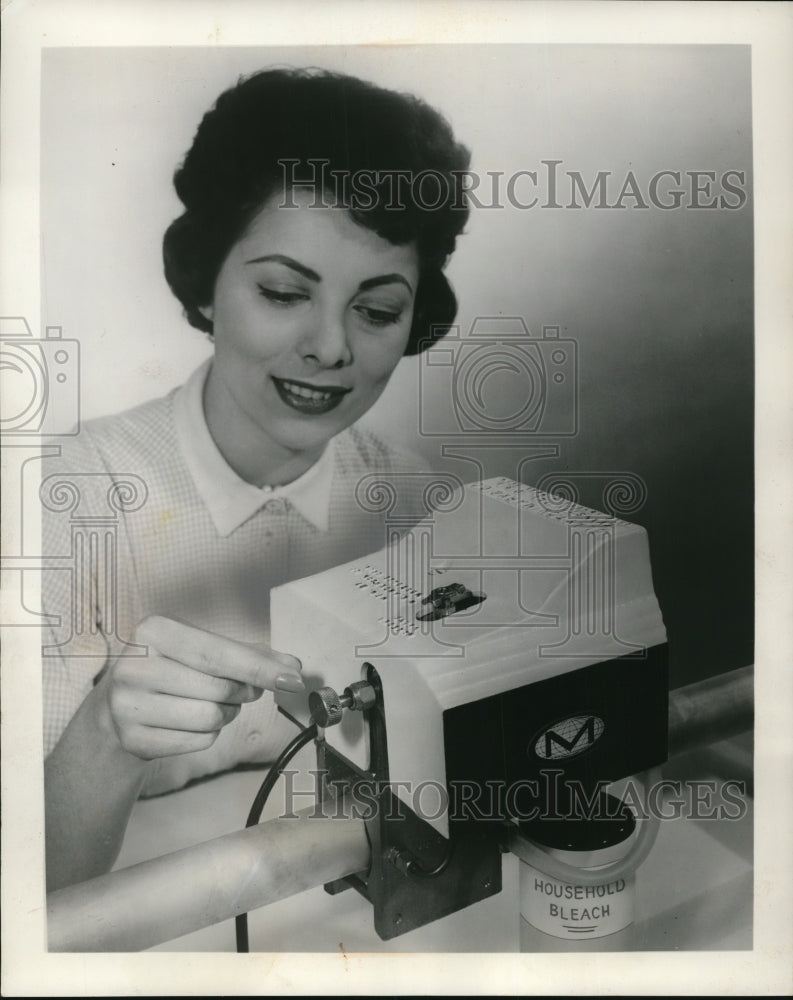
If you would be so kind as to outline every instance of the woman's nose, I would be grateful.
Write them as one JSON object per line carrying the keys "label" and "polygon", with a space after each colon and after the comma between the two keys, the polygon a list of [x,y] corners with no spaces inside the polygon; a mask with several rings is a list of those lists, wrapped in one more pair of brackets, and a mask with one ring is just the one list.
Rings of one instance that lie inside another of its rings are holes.
{"label": "woman's nose", "polygon": [[343,318],[325,313],[318,320],[317,325],[307,332],[301,344],[301,351],[305,360],[311,361],[323,368],[332,369],[343,368],[351,363],[352,355],[345,323]]}

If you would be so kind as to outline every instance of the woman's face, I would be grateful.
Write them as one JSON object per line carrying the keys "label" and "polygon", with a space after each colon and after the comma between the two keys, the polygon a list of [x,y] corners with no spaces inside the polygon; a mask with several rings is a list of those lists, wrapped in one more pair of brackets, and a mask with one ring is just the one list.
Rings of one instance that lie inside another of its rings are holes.
{"label": "woman's face", "polygon": [[319,454],[328,440],[362,416],[376,401],[406,349],[419,273],[417,252],[412,245],[397,246],[355,223],[344,208],[308,208],[312,197],[295,195],[298,208],[278,208],[278,196],[268,201],[227,256],[218,275],[212,305],[201,311],[213,322],[215,357],[205,402],[208,424],[222,451],[225,441],[247,441],[266,458],[283,459],[299,451]]}

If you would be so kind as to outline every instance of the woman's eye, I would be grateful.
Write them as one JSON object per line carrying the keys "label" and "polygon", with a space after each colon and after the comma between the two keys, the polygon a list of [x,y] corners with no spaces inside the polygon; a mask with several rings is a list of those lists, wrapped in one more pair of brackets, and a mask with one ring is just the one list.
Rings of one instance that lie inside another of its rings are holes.
{"label": "woman's eye", "polygon": [[385,326],[397,323],[400,319],[402,315],[402,310],[389,310],[360,305],[355,308],[371,325],[378,326]]}
{"label": "woman's eye", "polygon": [[308,298],[306,294],[298,292],[285,291],[260,285],[258,287],[261,295],[269,301],[282,305],[290,305]]}

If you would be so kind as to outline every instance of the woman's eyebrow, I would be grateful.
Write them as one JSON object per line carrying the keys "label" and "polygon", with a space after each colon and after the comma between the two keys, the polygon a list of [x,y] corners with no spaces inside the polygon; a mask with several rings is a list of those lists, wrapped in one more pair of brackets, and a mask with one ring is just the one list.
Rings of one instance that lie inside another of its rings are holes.
{"label": "woman's eyebrow", "polygon": [[265,262],[275,262],[283,264],[299,273],[310,280],[317,282],[321,282],[321,277],[318,273],[302,264],[290,257],[280,254],[271,254],[252,259],[245,262],[247,264],[253,264]]}
{"label": "woman's eyebrow", "polygon": [[[254,264],[266,262],[275,262],[280,263],[294,270],[308,279],[318,283],[322,280],[318,273],[290,257],[282,254],[271,254],[258,257],[244,262],[248,264]],[[359,290],[363,291],[386,284],[395,283],[402,283],[412,294],[414,289],[404,276],[398,273],[390,273],[363,280],[359,285]]]}
{"label": "woman's eyebrow", "polygon": [[359,288],[362,291],[382,285],[396,282],[405,285],[412,294],[413,288],[405,277],[398,273],[391,273],[366,279],[360,283]]}

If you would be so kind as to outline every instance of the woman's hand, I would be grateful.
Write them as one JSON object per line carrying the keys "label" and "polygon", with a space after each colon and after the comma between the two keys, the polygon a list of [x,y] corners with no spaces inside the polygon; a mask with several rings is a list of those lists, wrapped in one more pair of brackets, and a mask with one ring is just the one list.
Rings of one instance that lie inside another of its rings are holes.
{"label": "woman's hand", "polygon": [[120,658],[107,671],[80,706],[45,763],[47,879],[50,891],[109,871],[118,856],[129,816],[155,758],[200,751],[212,745],[221,729],[239,714],[242,704],[260,697],[264,689],[301,690],[300,663],[294,657],[250,646],[162,617],[145,619],[136,629],[135,641],[148,647],[147,656]]}
{"label": "woman's hand", "polygon": [[143,760],[203,750],[211,746],[221,730],[239,714],[242,704],[256,700],[265,690],[301,691],[304,686],[299,673],[301,663],[295,657],[251,646],[163,617],[149,617],[136,628],[134,642],[148,646],[148,656],[120,658],[99,683],[110,723],[122,747],[129,753]]}

